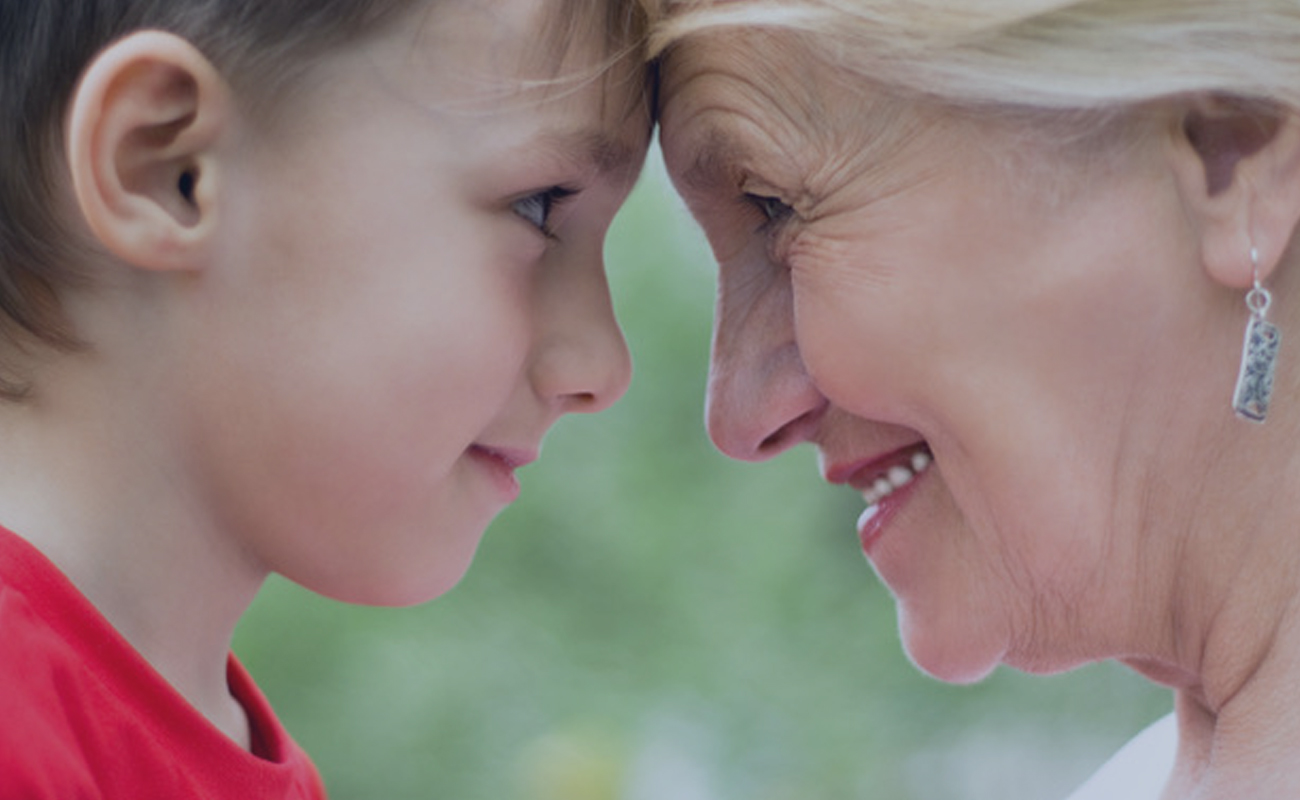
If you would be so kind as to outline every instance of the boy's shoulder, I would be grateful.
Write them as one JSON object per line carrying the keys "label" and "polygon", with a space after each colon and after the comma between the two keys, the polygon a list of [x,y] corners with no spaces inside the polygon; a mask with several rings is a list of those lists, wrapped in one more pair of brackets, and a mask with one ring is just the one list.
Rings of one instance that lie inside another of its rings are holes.
{"label": "boy's shoulder", "polygon": [[94,797],[96,783],[89,763],[77,752],[80,748],[72,715],[79,711],[76,702],[65,703],[60,690],[63,679],[59,663],[67,661],[28,598],[0,575],[0,800],[13,798]]}
{"label": "boy's shoulder", "polygon": [[251,680],[232,657],[230,668],[231,688],[260,726],[259,739],[271,741],[264,757],[245,752],[211,725],[152,669],[52,564],[22,539],[0,527],[0,800],[40,797],[133,798],[163,796],[210,798],[324,798],[316,769],[281,728]]}

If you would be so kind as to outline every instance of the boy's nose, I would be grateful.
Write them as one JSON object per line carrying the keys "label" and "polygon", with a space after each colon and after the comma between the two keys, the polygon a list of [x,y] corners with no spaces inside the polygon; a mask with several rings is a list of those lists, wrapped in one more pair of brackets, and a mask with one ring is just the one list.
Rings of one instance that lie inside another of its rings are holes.
{"label": "boy's nose", "polygon": [[730,280],[724,268],[720,276],[705,418],[711,439],[722,452],[738,460],[763,461],[811,437],[828,404],[807,373],[799,351],[794,323],[792,289],[787,275],[775,275],[768,280]]}
{"label": "boy's nose", "polygon": [[566,281],[552,293],[530,370],[534,390],[561,413],[594,413],[608,408],[626,392],[631,380],[631,360],[627,345],[614,315],[611,296],[602,263],[596,269],[586,270]]}

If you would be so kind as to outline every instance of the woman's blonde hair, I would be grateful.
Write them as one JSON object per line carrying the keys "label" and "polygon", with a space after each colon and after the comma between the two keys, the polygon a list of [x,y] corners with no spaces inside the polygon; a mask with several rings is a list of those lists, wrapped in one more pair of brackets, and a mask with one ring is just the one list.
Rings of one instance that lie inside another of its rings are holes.
{"label": "woman's blonde hair", "polygon": [[746,25],[794,32],[829,62],[884,86],[933,97],[944,104],[1080,110],[1134,105],[1172,96],[1206,93],[1245,97],[1300,108],[1300,0],[724,0],[669,0],[670,14],[652,42],[656,53],[701,32]]}

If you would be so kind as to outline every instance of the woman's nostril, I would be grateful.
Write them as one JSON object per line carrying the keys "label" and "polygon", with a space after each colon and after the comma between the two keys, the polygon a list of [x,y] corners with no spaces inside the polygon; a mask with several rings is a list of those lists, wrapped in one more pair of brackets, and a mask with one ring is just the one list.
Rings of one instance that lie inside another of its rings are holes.
{"label": "woman's nostril", "polygon": [[774,456],[794,445],[811,437],[812,431],[821,415],[822,411],[820,404],[817,408],[809,410],[783,425],[760,442],[756,450],[756,455],[761,458],[766,458]]}
{"label": "woman's nostril", "polygon": [[783,426],[760,442],[757,451],[759,455],[774,455],[784,449],[784,443],[788,436],[788,426]]}

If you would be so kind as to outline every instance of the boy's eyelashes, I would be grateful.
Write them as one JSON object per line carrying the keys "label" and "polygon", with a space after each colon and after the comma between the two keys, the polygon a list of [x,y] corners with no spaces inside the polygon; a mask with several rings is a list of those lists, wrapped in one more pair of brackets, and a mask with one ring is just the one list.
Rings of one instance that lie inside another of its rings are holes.
{"label": "boy's eyelashes", "polygon": [[550,223],[551,214],[568,199],[577,194],[579,190],[569,186],[552,186],[514,201],[512,211],[535,227],[548,238],[556,238]]}

